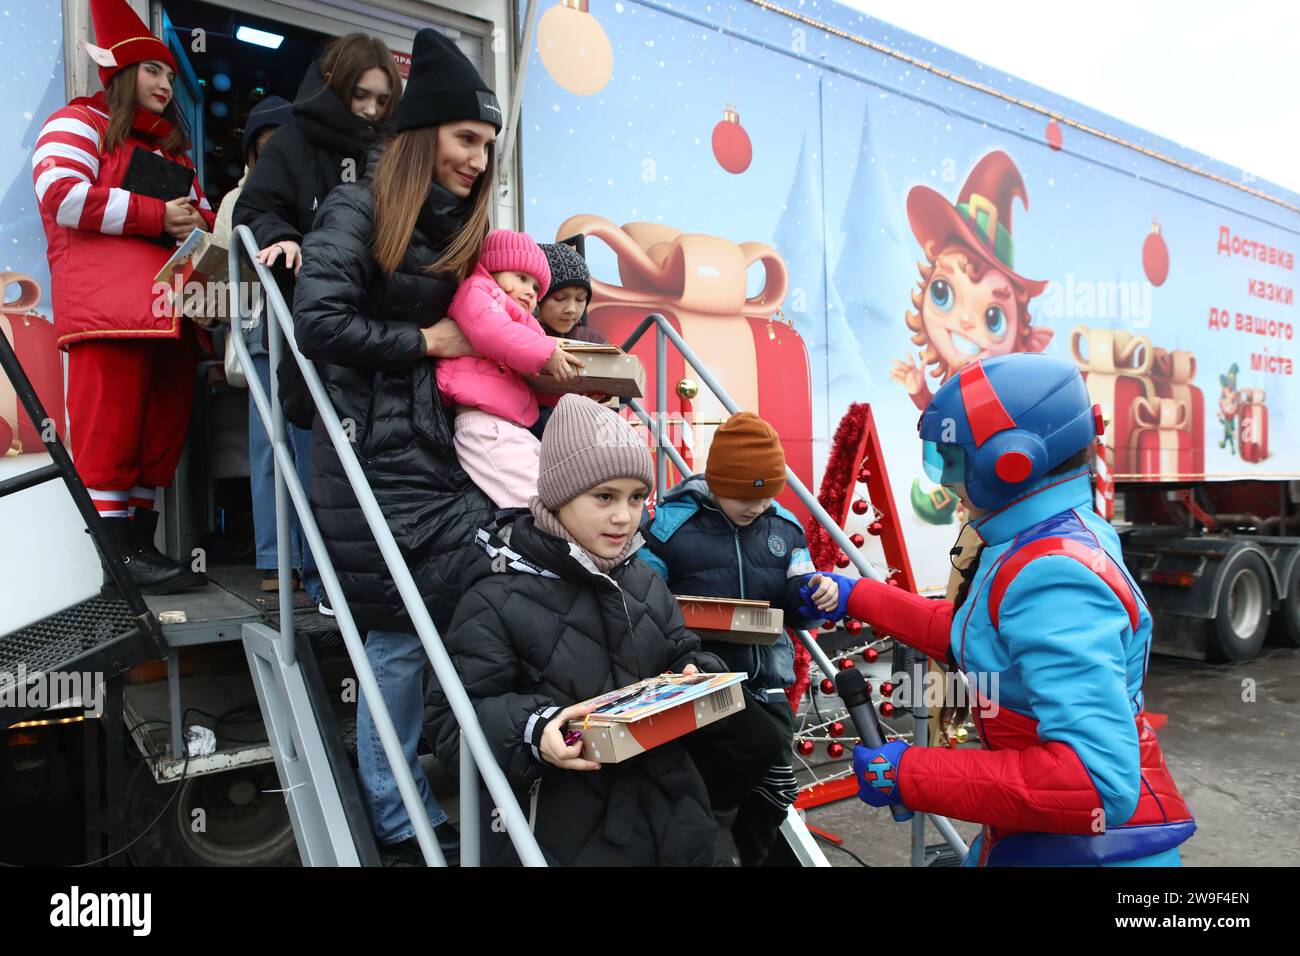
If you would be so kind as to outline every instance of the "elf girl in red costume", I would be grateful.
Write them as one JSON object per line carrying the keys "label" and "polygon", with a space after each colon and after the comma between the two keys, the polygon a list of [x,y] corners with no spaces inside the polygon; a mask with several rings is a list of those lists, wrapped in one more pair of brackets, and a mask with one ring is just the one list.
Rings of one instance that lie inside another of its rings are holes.
{"label": "elf girl in red costume", "polygon": [[932,396],[924,372],[944,384],[970,361],[1013,352],[1044,352],[1054,331],[1030,326],[1029,301],[1044,292],[1046,281],[1026,279],[1015,271],[1012,232],[1012,201],[1017,198],[1028,208],[1026,186],[1012,158],[1004,152],[994,151],[982,157],[969,174],[955,205],[934,190],[921,185],[910,190],[906,204],[909,223],[927,261],[918,264],[920,278],[911,299],[915,312],[907,311],[904,318],[919,352],[920,365],[911,357],[895,361],[890,377],[904,385],[917,408],[923,411]]}
{"label": "elf girl in red costume", "polygon": [[170,485],[186,436],[199,343],[191,323],[154,293],[154,278],[178,242],[196,228],[211,230],[215,216],[196,179],[187,196],[167,201],[121,188],[134,152],[145,151],[193,169],[186,153],[190,144],[172,98],[176,64],[166,45],[150,33],[124,0],[90,0],[97,45],[86,44],[105,89],[89,97],[78,97],[52,115],[41,130],[33,157],[33,181],[47,238],[55,326],[60,346],[68,351],[68,435],[76,466],[132,579],[148,593],[165,593],[197,583],[187,564],[172,563],[154,548],[156,486]]}

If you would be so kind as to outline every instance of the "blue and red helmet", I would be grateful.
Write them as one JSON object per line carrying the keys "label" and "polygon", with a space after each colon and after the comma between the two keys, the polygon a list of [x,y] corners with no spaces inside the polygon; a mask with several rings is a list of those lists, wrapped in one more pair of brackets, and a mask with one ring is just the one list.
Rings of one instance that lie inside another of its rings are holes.
{"label": "blue and red helmet", "polygon": [[927,475],[939,484],[964,483],[968,499],[979,508],[998,509],[1022,495],[1054,468],[1094,442],[1102,430],[1100,408],[1093,405],[1078,369],[1073,363],[1040,353],[1014,353],[971,362],[939,388],[920,418],[917,429],[924,444],[924,464]]}

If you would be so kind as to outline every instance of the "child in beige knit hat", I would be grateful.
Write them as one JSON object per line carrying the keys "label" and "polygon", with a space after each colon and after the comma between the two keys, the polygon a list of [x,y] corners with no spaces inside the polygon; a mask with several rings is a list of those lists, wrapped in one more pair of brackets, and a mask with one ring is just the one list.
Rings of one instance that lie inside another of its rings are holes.
{"label": "child in beige knit hat", "polygon": [[[723,671],[719,658],[700,651],[699,638],[686,629],[677,602],[662,579],[636,556],[643,503],[653,487],[653,464],[643,441],[617,413],[579,395],[564,395],[548,423],[541,442],[538,495],[530,500],[530,514],[503,513],[475,539],[488,558],[472,565],[445,644],[489,742],[531,821],[540,847],[552,865],[652,865],[705,866],[714,863],[717,832],[704,783],[681,741],[669,741],[621,764],[603,765],[584,759],[581,741],[565,744],[565,725],[593,709],[577,703],[662,672]],[[429,722],[439,760],[456,767],[458,728],[436,683],[429,691]],[[494,831],[491,815],[481,814],[481,846],[485,865],[517,861],[508,835]]]}

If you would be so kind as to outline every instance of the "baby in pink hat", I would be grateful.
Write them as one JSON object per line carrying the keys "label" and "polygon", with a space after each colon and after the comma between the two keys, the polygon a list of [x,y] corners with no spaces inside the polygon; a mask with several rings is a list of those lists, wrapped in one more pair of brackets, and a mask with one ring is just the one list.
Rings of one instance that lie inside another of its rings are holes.
{"label": "baby in pink hat", "polygon": [[548,336],[532,313],[552,281],[547,258],[535,241],[525,234],[503,229],[492,231],[485,239],[475,272],[461,283],[448,311],[474,348],[476,356],[437,360],[436,378],[442,401],[455,409],[454,445],[462,468],[499,508],[526,507],[537,489],[540,443],[528,429],[538,420],[538,402],[525,377],[545,373],[564,382],[576,376],[583,362],[559,347],[556,339]]}

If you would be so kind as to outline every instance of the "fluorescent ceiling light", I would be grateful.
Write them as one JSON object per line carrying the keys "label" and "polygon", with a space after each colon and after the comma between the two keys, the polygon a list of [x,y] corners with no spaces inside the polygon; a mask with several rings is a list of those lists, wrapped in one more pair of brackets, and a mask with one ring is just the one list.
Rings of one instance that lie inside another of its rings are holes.
{"label": "fluorescent ceiling light", "polygon": [[244,26],[238,26],[235,35],[238,40],[273,49],[278,49],[284,40],[284,36]]}

